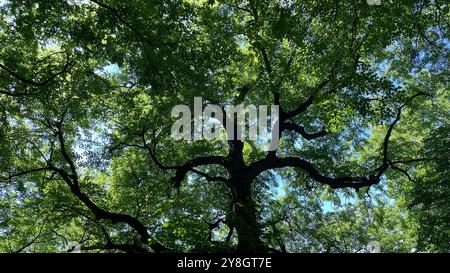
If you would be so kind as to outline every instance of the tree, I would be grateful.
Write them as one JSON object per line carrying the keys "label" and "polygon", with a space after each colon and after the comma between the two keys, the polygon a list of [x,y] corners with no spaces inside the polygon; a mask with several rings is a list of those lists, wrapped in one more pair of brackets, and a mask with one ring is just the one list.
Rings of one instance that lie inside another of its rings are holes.
{"label": "tree", "polygon": [[[200,251],[237,251],[241,252],[300,251],[292,232],[285,228],[287,219],[323,219],[325,227],[310,235],[320,241],[335,236],[325,226],[333,223],[334,216],[320,216],[321,202],[325,195],[339,200],[342,193],[361,198],[369,189],[392,190],[399,204],[416,176],[423,174],[423,186],[439,192],[450,157],[436,149],[426,148],[436,132],[448,132],[448,4],[444,1],[382,1],[381,5],[370,5],[363,1],[105,1],[14,1],[1,3],[0,123],[1,236],[10,238],[0,248],[6,251],[56,251],[70,241],[80,241],[84,250],[115,250],[131,252]],[[276,105],[280,108],[279,131],[281,141],[276,150],[265,152],[255,140],[177,141],[170,137],[172,107],[179,104],[192,105],[194,97],[202,97],[205,102],[221,105],[233,104]],[[364,214],[343,213],[345,222],[357,217],[361,223],[371,218]],[[335,246],[336,250],[357,251],[356,246]],[[301,189],[313,191],[307,198]],[[281,192],[272,193],[281,182]],[[324,250],[312,245],[304,249]],[[369,238],[362,236],[356,245]],[[448,212],[440,202],[443,215]]]}

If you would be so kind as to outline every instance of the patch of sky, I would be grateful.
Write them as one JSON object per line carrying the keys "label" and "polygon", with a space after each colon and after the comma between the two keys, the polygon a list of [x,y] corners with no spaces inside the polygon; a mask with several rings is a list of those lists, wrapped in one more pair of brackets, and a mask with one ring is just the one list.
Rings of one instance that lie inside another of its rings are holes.
{"label": "patch of sky", "polygon": [[4,8],[8,3],[8,1],[6,0],[0,0],[0,8]]}
{"label": "patch of sky", "polygon": [[109,63],[104,66],[96,69],[95,72],[96,73],[105,77],[107,77],[111,75],[119,74],[121,70],[119,66],[115,63]]}
{"label": "patch of sky", "polygon": [[245,49],[249,47],[249,43],[245,35],[241,34],[239,34],[234,36],[235,42],[239,47],[241,49]]}

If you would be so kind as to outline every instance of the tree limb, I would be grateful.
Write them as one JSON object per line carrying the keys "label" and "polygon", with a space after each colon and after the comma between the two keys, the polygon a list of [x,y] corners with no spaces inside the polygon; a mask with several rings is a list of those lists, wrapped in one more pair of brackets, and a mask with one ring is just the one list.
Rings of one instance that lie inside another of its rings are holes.
{"label": "tree limb", "polygon": [[[12,76],[17,79],[21,82],[25,84],[28,84],[41,87],[46,85],[60,75],[61,75],[67,72],[69,68],[74,62],[74,60],[70,61],[68,57],[67,58],[66,62],[63,68],[58,72],[50,76],[45,80],[40,82],[28,79],[20,75],[5,65],[0,63],[0,68],[1,68],[7,72]],[[12,92],[6,93],[8,92],[1,92],[1,93],[5,94],[9,94]]]}
{"label": "tree limb", "polygon": [[[320,183],[328,185],[333,189],[340,188],[349,188],[347,187],[358,189],[362,187],[371,186],[380,182],[380,178],[388,168],[394,166],[395,169],[404,173],[410,178],[409,174],[390,163],[388,157],[388,146],[390,137],[395,126],[401,117],[402,109],[415,98],[422,95],[427,95],[426,93],[420,92],[411,97],[399,107],[396,117],[389,127],[383,142],[383,158],[382,165],[375,169],[372,174],[366,177],[362,176],[355,176],[333,177],[322,175],[313,164],[303,159],[296,157],[277,158],[275,154],[270,154],[273,156],[267,157],[252,164],[248,167],[251,178],[253,179],[261,173],[271,169],[289,167],[296,167],[302,169],[314,180]],[[302,130],[296,127],[300,131]]]}
{"label": "tree limb", "polygon": [[57,127],[57,134],[60,144],[60,151],[64,159],[69,166],[71,171],[70,174],[63,169],[56,167],[50,162],[50,168],[60,175],[69,187],[74,195],[85,205],[91,210],[97,220],[106,219],[104,220],[109,220],[113,223],[126,223],[136,231],[140,235],[142,243],[146,244],[150,243],[150,247],[156,252],[160,252],[167,251],[166,247],[165,247],[151,237],[146,228],[138,219],[129,215],[117,213],[113,213],[105,210],[96,205],[86,194],[82,192],[79,186],[77,170],[73,161],[70,157],[66,149],[61,121]]}
{"label": "tree limb", "polygon": [[320,131],[316,133],[307,133],[304,127],[293,123],[285,123],[281,125],[281,127],[280,131],[282,132],[286,130],[291,130],[297,133],[298,133],[304,138],[308,140],[310,140],[322,137],[326,135],[327,134],[325,130],[323,129]]}

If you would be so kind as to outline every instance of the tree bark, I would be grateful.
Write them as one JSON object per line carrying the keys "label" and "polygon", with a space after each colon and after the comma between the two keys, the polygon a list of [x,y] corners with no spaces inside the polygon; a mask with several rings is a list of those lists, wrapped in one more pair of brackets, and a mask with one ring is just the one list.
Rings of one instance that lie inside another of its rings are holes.
{"label": "tree bark", "polygon": [[256,206],[251,194],[251,182],[252,181],[240,178],[234,179],[231,185],[233,193],[234,203],[234,224],[238,237],[238,241],[237,252],[242,253],[253,253],[264,252],[265,248],[260,238],[261,234],[260,227],[257,220]]}

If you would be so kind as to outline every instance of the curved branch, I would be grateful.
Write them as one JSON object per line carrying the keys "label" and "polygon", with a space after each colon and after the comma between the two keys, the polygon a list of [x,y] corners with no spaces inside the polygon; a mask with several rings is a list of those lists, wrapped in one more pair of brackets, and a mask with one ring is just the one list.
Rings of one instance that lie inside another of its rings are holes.
{"label": "curved branch", "polygon": [[[313,164],[300,158],[294,157],[279,158],[274,155],[265,158],[252,164],[248,168],[250,173],[250,177],[254,178],[263,172],[271,169],[289,167],[295,167],[300,168],[307,172],[311,178],[320,183],[328,185],[334,189],[339,188],[345,188],[349,187],[357,189],[362,187],[371,186],[380,182],[380,178],[390,166],[398,171],[405,172],[405,171],[395,166],[388,158],[388,146],[390,137],[395,126],[401,118],[402,109],[415,98],[422,95],[429,95],[423,92],[419,92],[411,97],[403,104],[399,108],[397,112],[397,116],[389,127],[383,142],[383,164],[377,168],[368,177],[360,176],[347,176],[334,178],[329,176],[322,175]],[[409,162],[417,162],[418,160],[410,160]],[[294,127],[300,131],[303,131],[297,127]],[[401,161],[397,161],[396,164],[401,163]],[[405,174],[410,178],[409,174]]]}
{"label": "curved branch", "polygon": [[389,166],[389,161],[388,148],[391,135],[394,128],[399,121],[400,120],[403,108],[413,100],[418,97],[424,95],[429,96],[429,94],[422,92],[420,92],[412,96],[404,103],[398,108],[396,117],[389,127],[385,136],[383,143],[383,159],[382,164],[377,170],[380,176]]}
{"label": "curved branch", "polygon": [[222,182],[226,183],[229,181],[226,178],[222,177],[215,177],[211,176],[206,173],[195,169],[191,169],[190,171],[199,175],[203,177],[209,182]]}
{"label": "curved branch", "polygon": [[[172,168],[177,170],[175,174],[176,175],[171,178],[171,180],[174,186],[178,188],[181,184],[182,180],[184,179],[188,172],[193,171],[193,168],[201,166],[210,165],[217,165],[226,166],[226,162],[224,158],[220,156],[206,156],[204,157],[199,157],[192,160],[186,163],[181,166],[172,167]],[[194,170],[194,172],[198,173],[199,172]]]}
{"label": "curved branch", "polygon": [[286,130],[291,130],[297,133],[298,133],[304,138],[308,140],[310,140],[322,137],[326,135],[327,134],[325,130],[323,129],[320,131],[316,133],[307,133],[304,127],[293,123],[284,123],[281,125],[281,129],[280,131],[282,132]]}
{"label": "curved branch", "polygon": [[[28,79],[20,75],[5,65],[0,63],[0,68],[1,68],[7,72],[12,76],[20,81],[25,84],[28,84],[41,87],[46,85],[60,75],[61,75],[67,72],[70,66],[73,64],[74,60],[70,61],[68,57],[67,60],[63,68],[58,72],[50,76],[45,80],[41,82],[36,81]],[[4,94],[9,94],[6,92],[1,92]]]}
{"label": "curved branch", "polygon": [[64,159],[69,166],[71,171],[70,174],[63,169],[56,167],[49,162],[49,167],[54,171],[59,174],[69,187],[74,195],[85,205],[91,210],[97,220],[105,219],[106,220],[110,220],[113,224],[118,223],[126,223],[138,233],[141,238],[142,243],[147,244],[150,242],[150,247],[156,252],[160,252],[167,251],[167,248],[162,245],[150,236],[145,226],[136,218],[132,216],[124,214],[110,212],[101,208],[92,201],[86,194],[82,192],[79,186],[77,170],[73,161],[70,157],[66,149],[61,123],[59,123],[57,127],[57,134],[60,145],[60,151]]}
{"label": "curved branch", "polygon": [[313,97],[314,96],[310,95],[305,102],[304,102],[298,106],[298,107],[291,111],[284,113],[282,117],[285,120],[292,118],[304,112],[307,108],[313,104]]}
{"label": "curved branch", "polygon": [[403,174],[407,177],[409,181],[414,182],[415,182],[410,175],[407,170],[405,170],[399,167],[392,164],[390,164],[390,165],[392,169],[397,171]]}
{"label": "curved branch", "polygon": [[156,146],[151,147],[147,141],[145,137],[145,128],[143,128],[139,135],[142,139],[144,145],[135,144],[131,144],[124,142],[122,142],[109,150],[114,150],[120,147],[133,147],[147,150],[149,154],[151,159],[156,165],[159,169],[164,170],[176,170],[175,176],[171,178],[172,183],[175,187],[179,187],[182,181],[188,172],[192,172],[204,177],[207,181],[212,182],[214,181],[227,182],[227,179],[223,177],[213,177],[201,171],[194,169],[197,167],[207,165],[219,165],[226,166],[225,158],[218,156],[210,156],[200,157],[192,160],[182,165],[174,166],[166,166],[157,158],[156,153]]}
{"label": "curved branch", "polygon": [[279,168],[291,167],[295,167],[300,168],[307,172],[310,177],[316,181],[320,183],[328,185],[333,189],[350,187],[353,188],[358,189],[362,187],[369,186],[379,183],[380,180],[378,176],[371,175],[368,177],[347,176],[341,177],[336,178],[327,176],[321,174],[314,165],[307,161],[300,158],[294,157],[287,157],[283,158],[274,157],[270,158],[266,158],[257,162],[256,162],[249,166],[251,177],[255,177],[261,173],[267,170]]}

